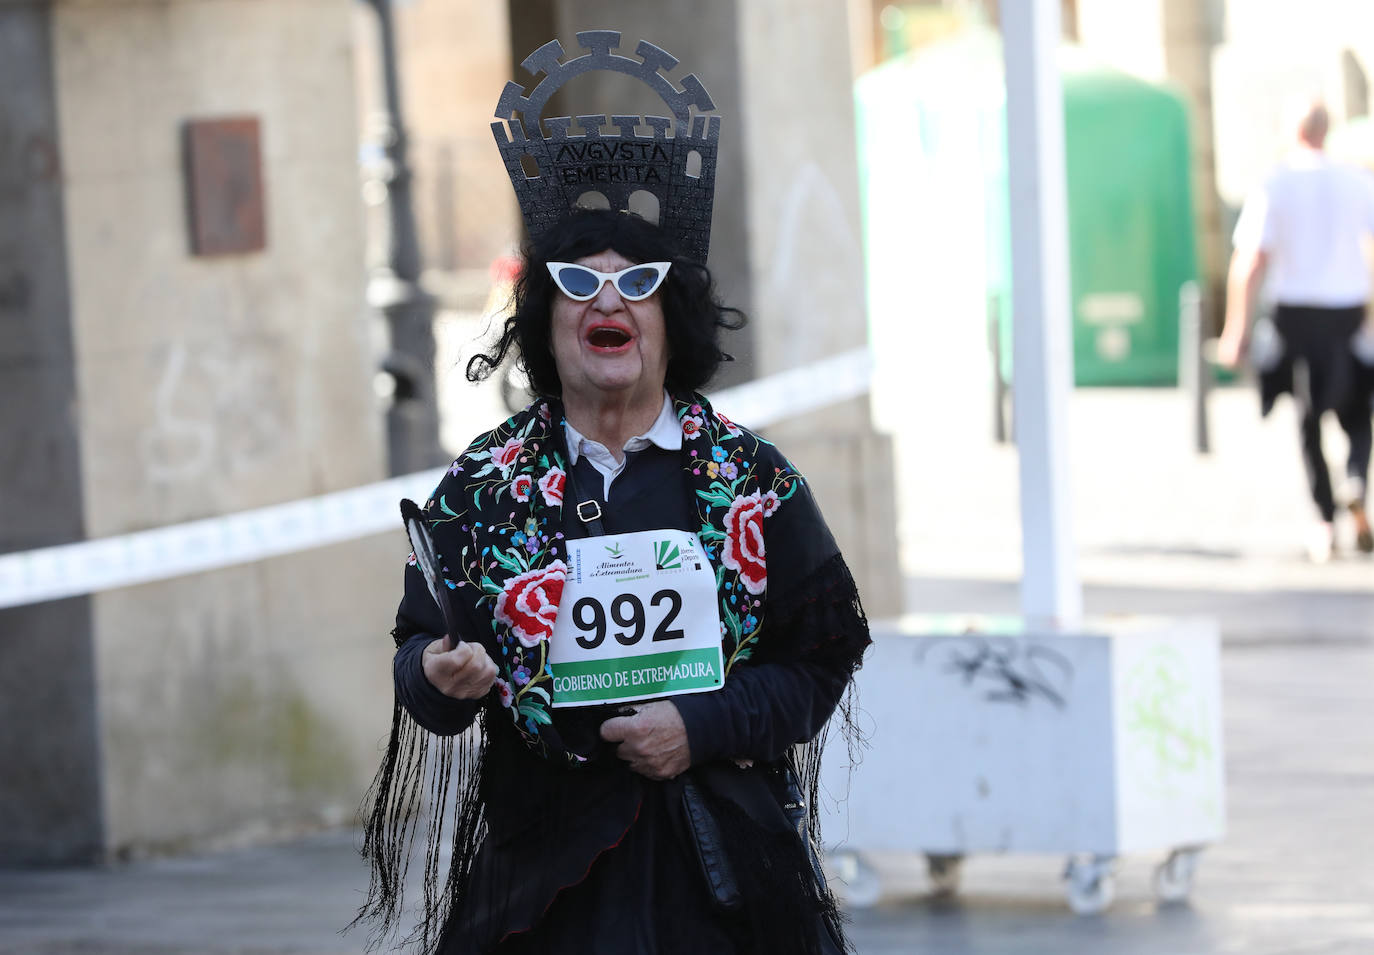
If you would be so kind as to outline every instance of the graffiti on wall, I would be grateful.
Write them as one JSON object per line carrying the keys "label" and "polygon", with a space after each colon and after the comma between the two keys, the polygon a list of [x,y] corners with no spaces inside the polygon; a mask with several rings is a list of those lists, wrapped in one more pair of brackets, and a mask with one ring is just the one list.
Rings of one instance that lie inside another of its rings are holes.
{"label": "graffiti on wall", "polygon": [[163,348],[153,399],[153,416],[138,437],[138,449],[145,474],[154,481],[173,482],[197,479],[213,473],[238,474],[266,468],[287,448],[282,414],[289,405],[284,390],[284,356],[281,344],[266,340],[238,341],[232,350],[177,341]]}

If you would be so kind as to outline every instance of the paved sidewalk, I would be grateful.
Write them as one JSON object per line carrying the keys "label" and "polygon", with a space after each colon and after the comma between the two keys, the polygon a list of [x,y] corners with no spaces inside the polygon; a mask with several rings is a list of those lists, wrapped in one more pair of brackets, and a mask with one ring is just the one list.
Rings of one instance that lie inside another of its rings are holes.
{"label": "paved sidewalk", "polygon": [[[1072,522],[1079,549],[1079,571],[1087,583],[1127,585],[1259,594],[1275,590],[1360,590],[1374,585],[1374,561],[1353,551],[1353,535],[1345,512],[1338,515],[1338,554],[1331,563],[1317,567],[1306,560],[1303,542],[1316,519],[1298,451],[1298,427],[1290,401],[1281,400],[1268,418],[1260,419],[1253,389],[1236,387],[1214,391],[1209,401],[1213,453],[1194,453],[1187,398],[1175,389],[1079,390],[1071,398],[1068,429]],[[959,417],[916,416],[895,433],[899,522],[903,569],[907,576],[1010,581],[1018,578],[1021,567],[1017,458],[1015,446],[992,444],[982,421],[969,420],[966,412]],[[1336,484],[1344,470],[1347,442],[1330,415],[1323,431],[1327,458]]]}
{"label": "paved sidewalk", "polygon": [[[1374,720],[1374,589],[1344,597],[1369,630],[1328,638],[1315,631],[1269,632],[1254,640],[1227,615],[1224,666],[1229,823],[1226,841],[1204,853],[1191,905],[1161,908],[1153,901],[1148,880],[1157,858],[1127,857],[1121,863],[1116,903],[1100,917],[1075,917],[1067,910],[1058,881],[1063,858],[1044,856],[973,856],[966,862],[962,890],[952,903],[930,898],[922,859],[881,855],[875,861],[884,878],[884,899],[875,907],[853,912],[852,935],[864,955],[908,953],[1038,955],[1093,951],[1125,955],[1365,953],[1374,951],[1374,757],[1368,731]],[[7,955],[108,955],[360,953],[364,939],[336,933],[350,919],[365,884],[352,831],[335,831],[281,845],[87,870],[0,872],[0,953]],[[960,598],[983,593],[986,606],[1015,600],[1010,585],[964,583]],[[1142,605],[1166,607],[1176,596],[1142,589],[1129,595]],[[1115,601],[1121,594],[1091,589],[1090,603]]]}
{"label": "paved sidewalk", "polygon": [[[1073,400],[1075,506],[1088,610],[1100,613],[1210,614],[1222,624],[1229,827],[1226,840],[1204,853],[1190,905],[1160,907],[1148,884],[1155,858],[1122,859],[1116,903],[1101,916],[1074,917],[1062,899],[1059,857],[973,856],[965,864],[962,892],[953,901],[937,902],[929,894],[922,859],[879,856],[885,894],[877,906],[853,912],[852,936],[863,954],[1040,955],[1097,951],[1119,955],[1281,955],[1374,953],[1374,636],[1374,562],[1351,554],[1320,568],[1304,561],[1299,546],[1308,517],[1291,420],[1258,421],[1249,393],[1224,392],[1213,401],[1217,454],[1199,459],[1188,450],[1182,396],[1161,392],[1078,392]],[[352,916],[366,882],[350,831],[336,831],[277,845],[90,870],[0,871],[0,955],[109,955],[355,953],[365,950],[362,937],[337,934]],[[899,436],[901,518],[910,610],[1015,612],[1019,554],[1014,451],[969,438],[953,454],[920,432]]]}

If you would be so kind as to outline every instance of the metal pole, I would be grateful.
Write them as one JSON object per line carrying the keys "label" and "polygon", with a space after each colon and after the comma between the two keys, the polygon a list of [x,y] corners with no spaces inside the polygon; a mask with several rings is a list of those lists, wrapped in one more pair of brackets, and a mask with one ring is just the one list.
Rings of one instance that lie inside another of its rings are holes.
{"label": "metal pole", "polygon": [[1019,458],[1023,548],[1022,609],[1025,616],[1068,625],[1082,618],[1082,591],[1077,575],[1071,508],[1067,416],[1073,368],[1070,346],[1068,236],[1062,93],[1055,56],[1060,40],[1060,0],[1021,0],[1001,5],[1006,81],[1014,343],[1014,417]]}
{"label": "metal pole", "polygon": [[1205,359],[1203,344],[1201,293],[1197,281],[1188,281],[1181,286],[1179,296],[1179,384],[1187,396],[1192,413],[1195,449],[1198,454],[1210,453],[1210,441],[1207,402],[1210,385],[1210,368]]}
{"label": "metal pole", "polygon": [[987,324],[992,373],[993,436],[996,443],[1000,444],[1008,442],[1008,430],[1006,420],[1006,403],[1008,388],[1002,370],[1002,356],[1000,322],[1000,294],[990,293],[987,300]]}
{"label": "metal pole", "polygon": [[434,377],[435,345],[433,332],[434,300],[420,285],[421,260],[411,194],[412,174],[408,164],[390,0],[365,0],[377,15],[381,65],[384,83],[384,105],[378,121],[385,158],[379,178],[385,187],[389,223],[386,264],[373,272],[368,285],[368,302],[382,311],[387,321],[392,346],[382,365],[394,380],[395,386],[387,418],[390,473],[403,474],[441,464],[444,459],[438,440],[438,416]]}

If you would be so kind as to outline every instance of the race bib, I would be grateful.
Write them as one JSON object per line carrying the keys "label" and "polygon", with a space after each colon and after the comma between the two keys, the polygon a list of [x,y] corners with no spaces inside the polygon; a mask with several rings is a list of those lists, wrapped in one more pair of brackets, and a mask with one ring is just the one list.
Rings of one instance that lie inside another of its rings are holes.
{"label": "race bib", "polygon": [[552,707],[562,707],[623,702],[719,689],[723,684],[721,628],[714,573],[695,534],[678,530],[659,530],[568,540],[569,569],[550,643],[548,664],[552,677]]}

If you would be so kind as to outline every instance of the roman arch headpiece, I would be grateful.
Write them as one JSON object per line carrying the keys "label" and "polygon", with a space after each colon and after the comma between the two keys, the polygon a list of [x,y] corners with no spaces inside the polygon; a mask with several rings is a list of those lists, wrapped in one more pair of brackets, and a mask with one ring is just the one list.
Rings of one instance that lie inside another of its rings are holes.
{"label": "roman arch headpiece", "polygon": [[[658,225],[669,233],[684,254],[704,264],[709,245],[720,116],[708,115],[716,107],[695,73],[682,77],[680,89],[663,74],[677,66],[678,60],[654,44],[640,41],[631,58],[614,52],[622,42],[619,31],[586,31],[576,34],[579,43],[588,53],[566,60],[563,46],[555,38],[524,59],[522,67],[539,80],[529,93],[515,81],[507,84],[498,102],[492,127],[531,237],[536,237],[560,220],[589,193],[600,193],[612,209],[637,211],[650,219],[656,205]],[[551,96],[571,78],[596,70],[614,71],[639,78],[663,100],[673,116],[611,115],[608,123],[619,131],[608,132],[606,114],[546,117],[542,113]]]}

